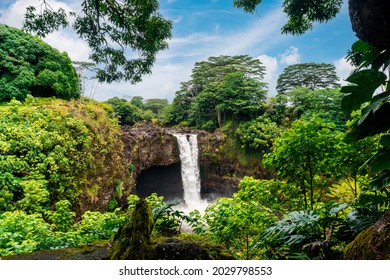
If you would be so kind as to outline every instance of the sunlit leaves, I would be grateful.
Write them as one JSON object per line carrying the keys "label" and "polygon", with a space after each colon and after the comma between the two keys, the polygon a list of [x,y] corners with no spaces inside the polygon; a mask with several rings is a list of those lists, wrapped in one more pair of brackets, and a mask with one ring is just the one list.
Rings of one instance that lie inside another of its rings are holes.
{"label": "sunlit leaves", "polygon": [[279,136],[280,129],[277,124],[271,121],[267,115],[264,115],[248,122],[241,123],[236,131],[236,134],[243,147],[255,150],[259,150],[263,153],[268,152],[272,145],[274,139]]}
{"label": "sunlit leaves", "polygon": [[0,31],[2,38],[0,45],[0,60],[1,64],[0,69],[0,102],[9,101],[13,98],[23,100],[29,93],[35,96],[48,97],[54,96],[64,99],[76,99],[80,96],[78,80],[75,70],[72,66],[69,58],[66,53],[60,53],[55,49],[46,44],[39,39],[25,33],[20,30],[3,25],[0,25]]}
{"label": "sunlit leaves", "polygon": [[282,178],[294,183],[302,188],[301,189],[306,208],[308,208],[307,195],[310,195],[310,206],[312,210],[315,202],[315,194],[326,186],[328,180],[335,176],[334,170],[335,166],[334,160],[336,159],[337,153],[334,148],[340,140],[337,136],[337,132],[334,130],[335,125],[331,123],[324,123],[319,117],[311,120],[299,120],[294,122],[291,128],[285,132],[275,141],[271,152],[264,157],[263,162],[266,166],[273,169]]}
{"label": "sunlit leaves", "polygon": [[[64,103],[60,101],[47,102],[40,105],[30,97],[28,97],[29,106],[13,101],[1,108],[0,129],[0,180],[1,188],[0,211],[19,209],[24,210],[28,213],[43,212],[58,200],[65,199],[75,203],[86,190],[96,184],[95,179],[102,186],[114,186],[114,179],[122,178],[121,171],[118,167],[119,158],[118,153],[122,152],[121,144],[118,140],[119,134],[118,127],[113,121],[109,119],[104,109],[93,102]],[[99,133],[105,134],[103,138]]]}

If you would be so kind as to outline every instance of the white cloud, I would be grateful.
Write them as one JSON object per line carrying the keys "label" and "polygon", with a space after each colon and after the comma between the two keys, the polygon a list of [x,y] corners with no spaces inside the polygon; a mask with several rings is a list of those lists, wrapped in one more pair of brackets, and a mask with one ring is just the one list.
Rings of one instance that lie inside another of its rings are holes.
{"label": "white cloud", "polygon": [[115,96],[121,97],[125,95],[134,96],[142,96],[146,99],[155,98],[167,99],[172,101],[175,92],[179,89],[180,83],[188,80],[191,73],[192,65],[186,64],[188,65],[178,64],[157,62],[153,69],[153,74],[149,76],[144,76],[142,83],[140,83],[133,85],[129,83],[123,82],[111,84],[99,84],[94,98],[101,101],[108,99]]}
{"label": "white cloud", "polygon": [[278,77],[277,73],[278,69],[278,61],[276,57],[273,57],[263,54],[258,57],[257,57],[263,64],[266,68],[265,76],[264,77],[264,82],[268,83],[269,95],[275,95],[274,91],[276,87],[276,82]]}
{"label": "white cloud", "polygon": [[[174,94],[179,88],[181,83],[190,79],[191,71],[195,63],[206,59],[211,56],[226,55],[239,55],[249,53],[262,54],[288,37],[280,34],[280,29],[283,24],[285,17],[279,5],[277,8],[254,20],[252,24],[240,26],[227,32],[217,24],[207,32],[189,33],[183,37],[176,36],[169,41],[170,48],[158,54],[152,75],[144,77],[141,83],[134,85],[123,82],[111,84],[98,84],[94,98],[98,100],[106,100],[114,96],[139,95],[145,98],[165,98],[172,100]],[[88,57],[89,49],[86,43],[68,30],[64,30],[50,35],[44,40],[61,51],[66,51],[73,60],[85,61]],[[37,5],[37,0],[16,0],[15,3],[1,13],[0,22],[21,28],[26,5]],[[276,79],[276,75],[278,67],[278,59],[268,56],[263,56],[263,62],[267,68],[266,80],[272,93]],[[69,9],[80,9],[80,3],[75,0],[60,4]],[[177,15],[175,22],[181,22],[185,18],[181,15]],[[52,1],[54,9],[59,2]],[[92,91],[87,89],[87,95]],[[175,1],[169,0],[170,4]]]}
{"label": "white cloud", "polygon": [[[45,38],[42,39],[50,45],[62,52],[64,51],[68,53],[68,54],[72,60],[84,61],[88,60],[90,50],[87,44],[74,33],[69,29],[64,29],[50,34]],[[36,6],[38,2],[35,0],[18,0],[6,9],[2,9],[0,17],[0,22],[7,25],[19,28],[22,28],[24,18],[24,14],[28,6]],[[50,5],[53,9],[57,9],[61,7],[68,11],[74,10],[70,6],[62,2],[54,1],[50,1]]]}
{"label": "white cloud", "polygon": [[294,46],[290,46],[288,50],[287,49],[285,53],[279,55],[280,59],[280,61],[282,64],[289,65],[296,64],[301,62],[301,55],[299,54],[299,50],[298,48]]}
{"label": "white cloud", "polygon": [[293,64],[300,63],[301,56],[300,56],[298,47],[290,46],[284,53],[280,54],[276,57],[274,57],[263,54],[257,57],[263,63],[266,68],[266,72],[264,77],[264,81],[268,83],[268,91],[269,89],[268,96],[274,96],[277,94],[276,89],[277,80],[282,70],[280,66],[283,65],[289,65]]}
{"label": "white cloud", "polygon": [[88,46],[83,40],[79,38],[72,32],[68,32],[64,30],[65,31],[60,31],[50,34],[45,38],[43,40],[50,45],[59,50],[67,52],[71,59],[75,61],[88,61],[89,59],[90,48]]}
{"label": "white cloud", "polygon": [[259,52],[271,47],[279,41],[287,38],[280,34],[280,29],[285,20],[285,16],[283,13],[281,7],[271,11],[265,16],[260,18],[251,25],[245,27],[245,29],[233,32],[227,36],[220,38],[220,41],[215,44],[214,52],[221,54],[234,55],[245,53],[256,48],[258,53]]}
{"label": "white cloud", "polygon": [[342,85],[346,85],[347,83],[345,80],[350,74],[353,70],[354,68],[344,57],[334,61],[334,64],[336,68],[336,72],[339,78],[340,78],[340,82]]}

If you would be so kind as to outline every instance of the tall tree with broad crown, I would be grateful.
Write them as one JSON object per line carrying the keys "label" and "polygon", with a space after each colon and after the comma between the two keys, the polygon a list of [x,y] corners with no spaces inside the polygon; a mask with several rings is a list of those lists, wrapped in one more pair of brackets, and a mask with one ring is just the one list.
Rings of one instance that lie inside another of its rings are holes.
{"label": "tall tree with broad crown", "polygon": [[279,77],[278,77],[276,89],[279,94],[287,94],[293,89],[297,87],[304,87],[313,90],[323,88],[335,88],[340,86],[334,65],[322,63],[302,63],[300,64],[296,64],[286,67]]}

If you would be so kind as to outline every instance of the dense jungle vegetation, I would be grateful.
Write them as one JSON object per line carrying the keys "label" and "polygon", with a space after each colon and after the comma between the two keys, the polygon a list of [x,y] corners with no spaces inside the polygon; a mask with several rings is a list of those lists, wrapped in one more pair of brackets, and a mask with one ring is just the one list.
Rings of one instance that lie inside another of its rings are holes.
{"label": "dense jungle vegetation", "polygon": [[[108,241],[128,219],[138,197],[123,192],[131,168],[122,168],[123,146],[120,140],[120,125],[146,123],[163,126],[190,127],[225,133],[235,148],[248,155],[258,155],[265,167],[274,174],[270,180],[246,177],[239,183],[240,190],[230,198],[221,198],[207,208],[204,215],[196,210],[187,215],[155,194],[146,199],[153,209],[155,236],[179,235],[184,221],[193,228],[191,238],[223,245],[238,259],[338,259],[346,245],[365,229],[377,221],[390,206],[388,178],[390,173],[389,159],[390,143],[388,118],[389,104],[388,78],[384,73],[390,62],[389,50],[385,47],[376,47],[359,40],[353,45],[349,58],[357,69],[348,79],[349,86],[340,87],[333,65],[318,62],[298,64],[286,68],[279,78],[276,97],[267,97],[267,85],[263,82],[265,69],[261,61],[247,55],[211,57],[194,65],[190,81],[183,81],[171,104],[161,99],[144,100],[137,96],[130,99],[112,98],[103,103],[81,97],[76,73],[67,55],[58,52],[36,38],[16,29],[0,25],[0,155],[0,256]],[[153,58],[146,58],[147,64],[132,78],[109,67],[98,72],[101,80],[139,79],[141,73],[147,73]],[[261,1],[235,1],[238,6],[250,11]],[[297,29],[289,22],[283,31],[296,30],[300,34],[311,27],[307,22]],[[96,209],[95,202],[104,199],[109,201],[105,209]],[[147,46],[155,51],[166,47],[162,42],[154,42],[155,46]],[[166,30],[159,36],[166,39],[171,34]],[[125,195],[127,200],[126,206],[118,204]]]}

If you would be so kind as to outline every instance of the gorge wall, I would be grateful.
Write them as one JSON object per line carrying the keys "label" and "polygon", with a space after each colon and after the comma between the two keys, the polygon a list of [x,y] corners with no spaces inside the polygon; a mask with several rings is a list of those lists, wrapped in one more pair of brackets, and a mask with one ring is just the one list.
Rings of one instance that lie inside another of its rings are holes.
{"label": "gorge wall", "polygon": [[254,161],[249,165],[241,163],[237,156],[229,150],[229,144],[225,135],[221,133],[209,133],[205,131],[186,128],[164,128],[152,126],[133,127],[127,126],[123,126],[123,140],[125,147],[124,155],[127,168],[131,173],[131,183],[126,189],[126,193],[125,197],[132,192],[144,197],[154,192],[164,196],[166,199],[183,196],[181,181],[179,149],[177,141],[172,133],[178,133],[197,134],[198,138],[199,156],[200,160],[201,190],[202,198],[214,199],[223,196],[230,196],[237,190],[238,182],[246,175],[250,175],[263,178],[266,174],[260,167],[259,161]]}

